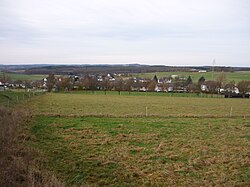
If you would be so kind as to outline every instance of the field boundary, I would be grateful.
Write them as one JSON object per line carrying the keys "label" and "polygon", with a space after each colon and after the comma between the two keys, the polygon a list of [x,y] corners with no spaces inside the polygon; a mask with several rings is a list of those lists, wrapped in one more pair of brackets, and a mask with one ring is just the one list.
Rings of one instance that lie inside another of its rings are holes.
{"label": "field boundary", "polygon": [[246,115],[240,116],[242,115],[234,116],[225,116],[219,115],[221,116],[211,115],[178,115],[180,116],[174,115],[152,115],[141,115],[143,114],[121,115],[103,114],[81,114],[83,115],[75,114],[66,114],[48,113],[42,113],[38,114],[35,114],[35,116],[40,116],[57,117],[72,118],[91,117],[103,118],[107,117],[112,118],[132,118],[136,117],[143,118],[181,118],[212,118],[216,119],[223,118],[235,118],[233,119],[241,118],[245,119],[250,118],[250,115]]}
{"label": "field boundary", "polygon": [[[39,96],[45,95],[47,93],[45,92],[24,92],[6,91],[1,91],[0,94],[0,104],[1,106],[10,107],[14,107],[15,105],[32,98]],[[2,101],[1,99],[2,97]]]}
{"label": "field boundary", "polygon": [[93,90],[95,91],[86,90],[80,91],[74,90],[76,91],[60,92],[54,92],[52,93],[59,94],[72,94],[95,95],[106,96],[110,95],[127,96],[131,97],[138,96],[145,97],[150,96],[163,97],[167,97],[180,98],[178,97],[187,98],[211,98],[218,99],[225,98],[224,95],[219,94],[205,93],[194,93],[182,92],[184,93],[178,92],[161,92],[149,91],[145,92],[141,91],[114,91],[116,90],[109,91]]}

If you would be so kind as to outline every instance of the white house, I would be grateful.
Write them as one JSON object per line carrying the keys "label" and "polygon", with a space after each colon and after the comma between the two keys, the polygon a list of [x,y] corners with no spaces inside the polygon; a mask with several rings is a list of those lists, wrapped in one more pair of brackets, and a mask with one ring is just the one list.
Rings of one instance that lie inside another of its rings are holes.
{"label": "white house", "polygon": [[205,92],[205,91],[209,91],[207,85],[203,84],[201,86],[201,90]]}

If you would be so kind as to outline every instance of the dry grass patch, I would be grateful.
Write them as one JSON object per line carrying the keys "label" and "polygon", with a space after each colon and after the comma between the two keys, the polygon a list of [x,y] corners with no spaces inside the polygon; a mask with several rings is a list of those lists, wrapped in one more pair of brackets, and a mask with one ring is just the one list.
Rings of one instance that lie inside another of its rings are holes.
{"label": "dry grass patch", "polygon": [[36,152],[31,148],[26,146],[25,143],[31,139],[27,130],[27,124],[31,122],[31,113],[29,110],[25,110],[21,108],[11,108],[0,107],[0,171],[0,186],[7,187],[18,186],[22,187],[27,186],[55,186],[55,187],[64,185],[61,183],[52,175],[46,172],[41,172],[39,169],[39,162],[36,162],[34,158],[37,157]]}

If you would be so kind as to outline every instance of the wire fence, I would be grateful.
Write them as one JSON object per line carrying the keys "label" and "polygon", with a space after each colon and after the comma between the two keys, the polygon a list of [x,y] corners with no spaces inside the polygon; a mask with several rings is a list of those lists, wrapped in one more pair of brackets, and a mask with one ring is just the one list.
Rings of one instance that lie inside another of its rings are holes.
{"label": "wire fence", "polygon": [[134,91],[128,92],[130,91],[94,91],[87,90],[83,91],[74,91],[58,92],[56,93],[74,94],[78,94],[97,95],[114,95],[133,96],[157,96],[176,97],[191,97],[208,98],[224,98],[224,95],[217,94],[201,93],[187,93],[169,92],[150,92]]}
{"label": "wire fence", "polygon": [[8,107],[12,107],[19,103],[31,98],[32,98],[36,96],[44,95],[46,92],[38,90],[35,90],[27,92],[23,91],[17,91],[19,92],[13,91],[1,91],[0,94],[0,106]]}

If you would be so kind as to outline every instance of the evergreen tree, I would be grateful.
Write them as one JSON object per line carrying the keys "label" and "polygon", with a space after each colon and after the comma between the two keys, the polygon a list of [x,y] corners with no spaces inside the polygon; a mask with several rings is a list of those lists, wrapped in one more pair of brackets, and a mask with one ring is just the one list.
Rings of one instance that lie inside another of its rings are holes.
{"label": "evergreen tree", "polygon": [[185,84],[187,86],[192,84],[192,80],[191,76],[189,76],[186,81]]}
{"label": "evergreen tree", "polygon": [[204,83],[205,82],[205,78],[202,76],[198,81],[199,86],[200,85]]}
{"label": "evergreen tree", "polygon": [[153,81],[156,81],[154,82],[158,83],[158,79],[156,75],[155,75],[153,79]]}

